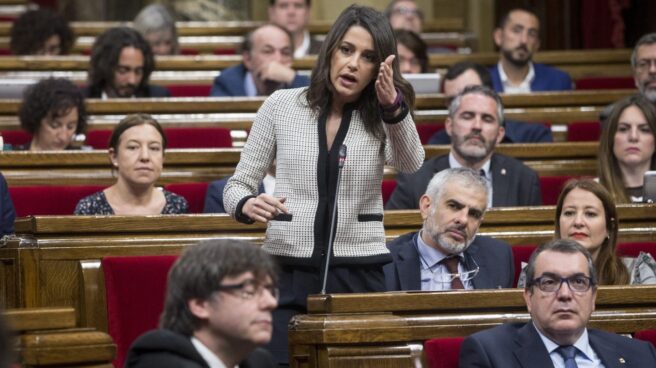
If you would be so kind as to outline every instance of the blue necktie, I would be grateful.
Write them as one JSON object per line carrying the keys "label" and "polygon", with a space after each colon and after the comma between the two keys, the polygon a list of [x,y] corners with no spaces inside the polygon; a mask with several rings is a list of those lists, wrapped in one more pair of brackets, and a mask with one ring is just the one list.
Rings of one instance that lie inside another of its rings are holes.
{"label": "blue necktie", "polygon": [[557,350],[558,353],[563,357],[564,361],[564,367],[567,368],[578,368],[577,363],[576,365],[575,357],[577,352],[577,348],[573,346],[569,345],[570,346],[560,346]]}

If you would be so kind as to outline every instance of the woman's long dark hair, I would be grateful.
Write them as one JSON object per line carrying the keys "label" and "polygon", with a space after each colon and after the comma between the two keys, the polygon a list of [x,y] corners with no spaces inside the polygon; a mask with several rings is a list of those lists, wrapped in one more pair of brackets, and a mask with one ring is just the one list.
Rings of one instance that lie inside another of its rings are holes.
{"label": "woman's long dark hair", "polygon": [[384,15],[373,8],[355,5],[351,5],[340,14],[328,33],[319,53],[316,64],[312,72],[310,86],[306,93],[307,103],[318,114],[328,111],[330,107],[334,90],[330,78],[331,57],[339,45],[345,34],[352,26],[360,26],[367,30],[373,39],[376,65],[373,75],[374,79],[365,87],[356,103],[365,125],[365,129],[370,133],[382,139],[384,133],[381,123],[381,114],[375,88],[375,78],[378,74],[378,66],[390,55],[397,55],[392,64],[394,84],[401,92],[409,109],[414,108],[415,94],[411,86],[402,76],[399,68],[396,41],[392,29]]}

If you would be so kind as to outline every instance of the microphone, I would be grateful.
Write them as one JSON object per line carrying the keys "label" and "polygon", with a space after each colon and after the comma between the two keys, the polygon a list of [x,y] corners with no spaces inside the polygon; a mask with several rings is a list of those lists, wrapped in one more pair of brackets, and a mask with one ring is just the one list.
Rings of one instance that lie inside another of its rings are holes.
{"label": "microphone", "polygon": [[341,172],[346,160],[347,152],[347,146],[343,144],[339,148],[338,171],[336,189],[333,207],[328,246],[325,259],[323,276],[322,277],[322,285],[321,294],[326,294],[327,277],[328,273],[334,240],[334,236],[336,224],[336,219],[338,198],[340,185],[341,181]]}

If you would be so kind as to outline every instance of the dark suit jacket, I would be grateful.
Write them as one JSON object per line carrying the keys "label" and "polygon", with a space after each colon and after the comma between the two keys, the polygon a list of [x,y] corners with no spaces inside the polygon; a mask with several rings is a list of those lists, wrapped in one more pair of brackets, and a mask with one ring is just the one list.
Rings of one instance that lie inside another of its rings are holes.
{"label": "dark suit jacket", "polygon": [[[470,246],[465,250],[464,254],[467,270],[474,269],[473,259],[480,268],[478,275],[472,281],[473,289],[512,288],[514,280],[514,265],[511,247],[507,243],[485,236],[477,236]],[[387,290],[394,291],[421,290],[420,259],[414,243],[414,236],[419,233],[415,232],[406,234],[387,244],[394,261],[384,266],[384,271]]]}
{"label": "dark suit jacket", "polygon": [[[476,333],[466,338],[461,346],[460,357],[460,368],[467,368],[471,367],[482,368],[552,368],[553,364],[549,356],[548,352],[531,321],[525,324],[506,324]],[[656,351],[650,343],[632,339],[611,333],[593,329],[588,329],[589,342],[591,346],[606,368],[631,368],[656,367]]]}
{"label": "dark suit jacket", "polygon": [[[166,88],[154,85],[147,85],[146,88],[138,89],[135,94],[135,97],[140,98],[148,98],[171,97],[170,92]],[[82,88],[82,93],[85,98],[101,98],[102,94],[102,89],[98,87],[87,86],[87,87]]]}
{"label": "dark suit jacket", "polygon": [[[533,206],[542,204],[539,179],[537,173],[518,160],[501,154],[493,154],[490,167],[492,174],[493,197],[492,201],[493,207],[516,206]],[[396,179],[397,185],[386,205],[385,209],[417,209],[419,205],[419,200],[426,190],[428,184],[436,172],[449,168],[448,154],[428,159],[415,174],[398,174]]]}
{"label": "dark suit jacket", "polygon": [[[243,63],[236,66],[225,69],[215,79],[209,96],[237,97],[246,96],[244,81],[247,71]],[[309,85],[309,77],[297,74],[290,85],[283,87],[286,88],[295,88],[304,87]]]}
{"label": "dark suit jacket", "polygon": [[[218,180],[211,182],[207,190],[205,199],[203,213],[226,213],[223,202],[223,193],[225,186],[227,182],[231,176]],[[258,195],[264,192],[264,185],[260,183]]]}
{"label": "dark suit jacket", "polygon": [[[128,352],[125,364],[125,368],[209,368],[206,362],[194,347],[189,337],[164,329],[159,329],[150,331],[139,337],[133,344]],[[262,368],[275,367],[271,355],[266,351],[262,349],[255,349],[247,358],[247,359],[239,364],[239,368]]]}
{"label": "dark suit jacket", "polygon": [[[533,63],[535,75],[535,77],[531,83],[531,91],[550,91],[571,90],[573,87],[570,76],[566,73],[560,70],[543,64]],[[496,64],[490,68],[490,74],[495,91],[499,92],[503,92],[503,86],[498,69],[498,64]]]}
{"label": "dark suit jacket", "polygon": [[7,184],[4,176],[0,173],[0,237],[14,233],[14,222],[16,215],[12,200],[10,196]]}
{"label": "dark suit jacket", "polygon": [[[553,136],[550,128],[543,124],[512,121],[508,120],[504,122],[505,130],[505,134],[502,143],[523,143],[546,142],[553,142]],[[431,136],[427,144],[451,144],[451,140],[445,129],[442,129]]]}

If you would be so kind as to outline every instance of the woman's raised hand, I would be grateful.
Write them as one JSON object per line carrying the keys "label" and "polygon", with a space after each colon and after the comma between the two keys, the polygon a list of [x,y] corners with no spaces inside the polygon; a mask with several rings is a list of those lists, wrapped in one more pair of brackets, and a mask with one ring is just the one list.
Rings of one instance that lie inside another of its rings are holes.
{"label": "woman's raised hand", "polygon": [[397,95],[393,80],[393,72],[392,65],[395,55],[389,55],[380,66],[378,75],[375,83],[375,87],[378,100],[381,106],[389,106],[395,103]]}

